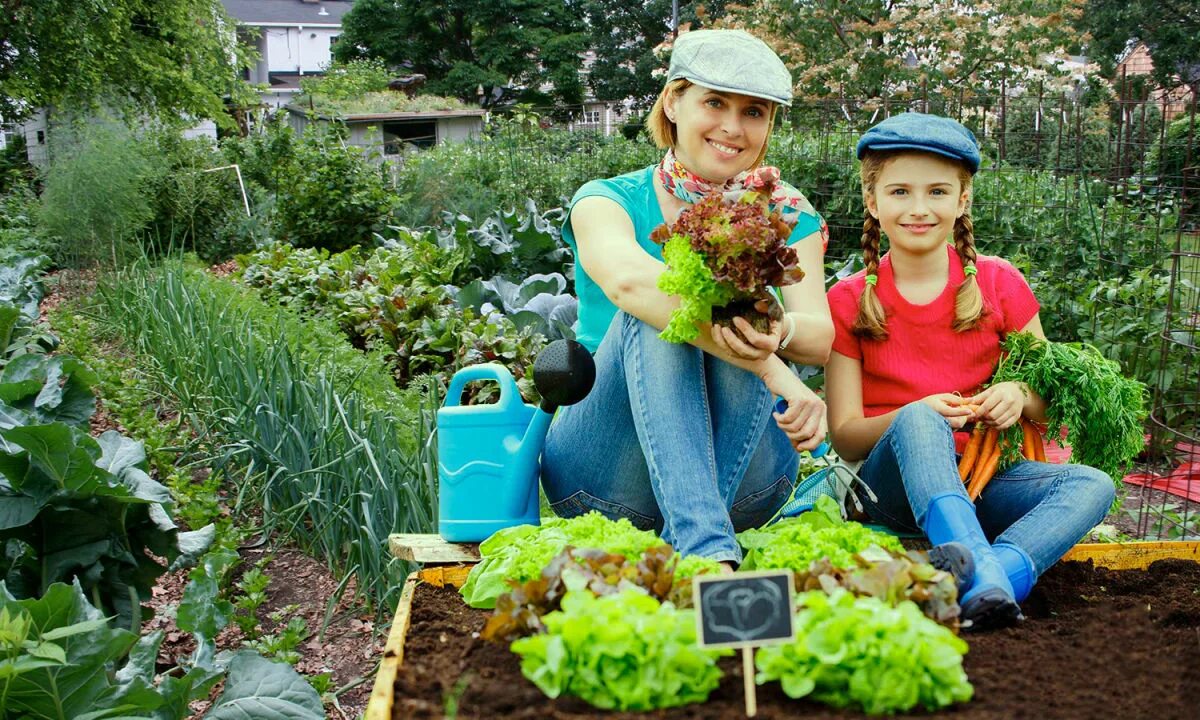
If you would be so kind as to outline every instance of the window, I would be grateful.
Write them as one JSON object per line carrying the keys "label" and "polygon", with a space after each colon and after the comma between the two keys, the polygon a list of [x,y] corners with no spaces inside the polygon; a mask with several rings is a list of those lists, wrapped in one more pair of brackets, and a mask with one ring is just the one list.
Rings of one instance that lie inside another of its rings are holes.
{"label": "window", "polygon": [[419,148],[426,148],[433,147],[437,141],[437,134],[436,121],[430,120],[410,120],[384,123],[382,128],[385,146],[383,151],[387,155],[399,154],[404,145],[410,144]]}
{"label": "window", "polygon": [[599,125],[601,121],[601,112],[598,110],[588,110],[583,112],[581,122],[584,124]]}
{"label": "window", "polygon": [[37,130],[37,143],[40,145],[45,144],[45,131],[41,130]]}

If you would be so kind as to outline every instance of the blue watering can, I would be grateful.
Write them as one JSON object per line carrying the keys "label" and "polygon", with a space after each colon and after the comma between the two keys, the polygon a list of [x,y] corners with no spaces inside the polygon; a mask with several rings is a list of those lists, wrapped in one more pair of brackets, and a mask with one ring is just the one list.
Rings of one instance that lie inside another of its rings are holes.
{"label": "blue watering can", "polygon": [[[590,391],[596,375],[591,353],[574,340],[556,340],[545,347],[535,360],[533,371],[534,383],[543,399],[539,407],[524,403],[511,373],[501,365],[494,363],[466,367],[453,376],[442,408],[437,411],[439,500],[439,535],[450,542],[481,542],[499,529],[525,524],[539,525],[539,496],[540,458],[549,424],[557,407],[579,403]],[[501,393],[495,404],[463,406],[460,402],[465,383],[479,380],[497,381]]]}

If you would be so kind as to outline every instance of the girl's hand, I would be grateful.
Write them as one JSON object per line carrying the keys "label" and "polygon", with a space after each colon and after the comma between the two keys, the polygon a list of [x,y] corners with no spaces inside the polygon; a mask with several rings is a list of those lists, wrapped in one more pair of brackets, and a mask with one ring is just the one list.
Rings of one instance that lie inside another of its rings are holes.
{"label": "girl's hand", "polygon": [[971,400],[965,400],[960,396],[949,393],[941,393],[926,397],[919,401],[934,409],[948,421],[952,430],[961,430],[974,416],[973,411],[965,405]]}
{"label": "girl's hand", "polygon": [[795,378],[795,383],[790,383],[787,392],[779,393],[787,403],[787,410],[782,413],[774,412],[773,416],[781,430],[787,435],[792,445],[799,451],[814,450],[824,439],[827,432],[826,403],[802,382]]}
{"label": "girl's hand", "polygon": [[975,420],[1002,430],[1018,422],[1022,414],[1028,393],[1023,384],[1011,381],[994,384],[964,402],[979,406],[975,413]]}
{"label": "girl's hand", "polygon": [[[782,323],[775,320],[769,321],[769,332],[761,333],[754,329],[752,325],[742,317],[735,317],[732,322],[741,333],[742,338],[731,328],[714,323],[711,327],[711,336],[714,343],[722,350],[743,360],[754,361],[762,360],[778,351],[782,336]],[[756,309],[767,315],[772,301],[760,300],[755,303]]]}

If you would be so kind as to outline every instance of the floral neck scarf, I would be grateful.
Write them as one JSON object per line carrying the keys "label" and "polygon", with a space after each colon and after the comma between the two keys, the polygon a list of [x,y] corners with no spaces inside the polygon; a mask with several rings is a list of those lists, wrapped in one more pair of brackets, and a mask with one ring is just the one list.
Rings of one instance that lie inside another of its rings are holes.
{"label": "floral neck scarf", "polygon": [[723,183],[711,182],[689,171],[677,160],[672,149],[668,150],[655,172],[665,188],[676,197],[688,203],[694,203],[710,193],[721,193],[730,201],[736,201],[745,193],[764,189],[769,186],[774,186],[769,203],[770,210],[779,210],[784,221],[794,225],[802,212],[819,218],[823,244],[828,245],[828,230],[824,221],[805,197],[794,187],[780,180],[780,171],[777,167],[763,166],[743,172]]}

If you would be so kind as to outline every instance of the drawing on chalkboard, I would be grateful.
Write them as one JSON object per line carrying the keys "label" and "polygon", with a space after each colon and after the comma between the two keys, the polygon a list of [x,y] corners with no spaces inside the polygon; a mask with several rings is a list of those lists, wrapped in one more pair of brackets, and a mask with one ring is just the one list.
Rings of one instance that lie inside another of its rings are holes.
{"label": "drawing on chalkboard", "polygon": [[709,631],[725,633],[741,641],[749,641],[761,636],[769,630],[777,617],[788,614],[788,597],[775,582],[768,582],[730,584],[712,583],[703,586],[703,604],[709,612],[704,619]]}

